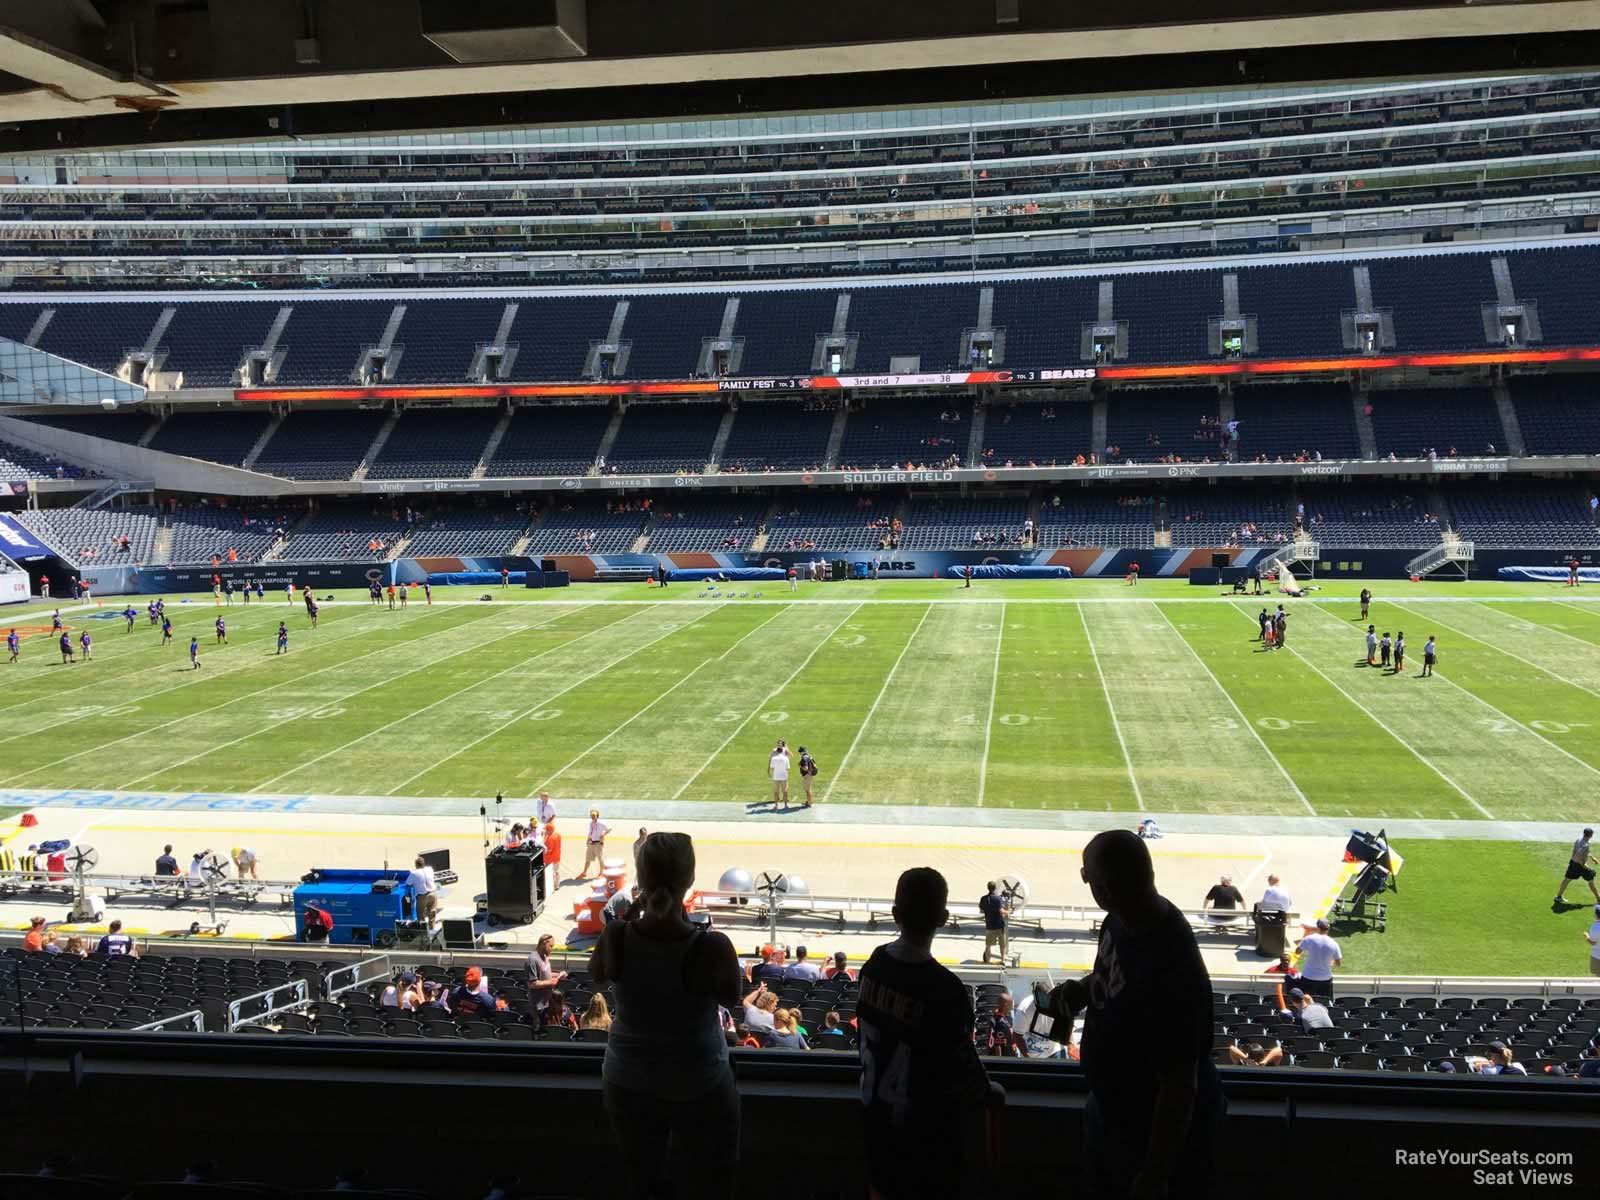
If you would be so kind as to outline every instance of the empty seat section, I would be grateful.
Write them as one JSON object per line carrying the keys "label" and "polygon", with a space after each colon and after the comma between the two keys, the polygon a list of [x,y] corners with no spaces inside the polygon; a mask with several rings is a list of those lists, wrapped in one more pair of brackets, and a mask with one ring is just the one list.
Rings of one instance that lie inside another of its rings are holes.
{"label": "empty seat section", "polygon": [[804,375],[811,374],[817,336],[831,333],[839,288],[790,290],[750,293],[741,296],[735,335],[744,341],[740,373],[744,375]]}
{"label": "empty seat section", "polygon": [[479,346],[492,343],[507,302],[502,299],[452,299],[446,300],[405,301],[406,311],[395,340],[404,349],[395,370],[395,384],[451,384],[466,381]]}
{"label": "empty seat section", "polygon": [[1293,540],[1294,528],[1283,489],[1224,486],[1195,487],[1175,489],[1167,495],[1167,518],[1174,546],[1272,546]]}
{"label": "empty seat section", "polygon": [[41,424],[85,435],[128,444],[136,444],[150,429],[153,419],[144,413],[104,413],[87,411],[80,414],[49,415],[29,418]]}
{"label": "empty seat section", "polygon": [[270,422],[270,414],[259,411],[185,413],[179,410],[165,421],[149,443],[151,449],[198,458],[233,466],[240,466]]}
{"label": "empty seat section", "polygon": [[627,408],[614,444],[606,457],[607,473],[687,471],[700,474],[708,461],[725,409],[721,403],[670,403],[635,403]]}
{"label": "empty seat section", "polygon": [[920,467],[957,465],[965,461],[970,439],[971,400],[961,397],[929,396],[915,399],[876,398],[864,401],[849,417],[839,455],[839,467],[846,469],[876,469],[914,464]]}
{"label": "empty seat section", "polygon": [[973,284],[925,284],[908,286],[857,288],[852,291],[848,330],[859,335],[853,373],[882,373],[890,371],[895,359],[913,358],[917,363],[904,365],[916,371],[937,372],[967,368],[961,360],[961,332],[976,325],[979,287]]}
{"label": "empty seat section", "polygon": [[610,409],[601,403],[569,406],[546,405],[516,408],[486,471],[492,477],[541,476],[574,476],[587,474],[592,467],[601,441],[610,420]]}
{"label": "empty seat section", "polygon": [[156,303],[99,302],[54,304],[55,314],[40,339],[38,349],[109,374],[114,373],[130,352],[141,351],[164,306]]}
{"label": "empty seat section", "polygon": [[633,296],[623,336],[631,345],[624,375],[631,379],[687,379],[694,375],[704,340],[718,337],[727,296],[720,294],[691,294]]}
{"label": "empty seat section", "polygon": [[280,530],[287,530],[295,519],[287,510],[266,506],[240,507],[209,504],[195,504],[168,509],[165,521],[172,534],[171,563],[208,563],[214,555],[221,561],[229,561],[229,550],[233,551],[237,562],[247,564],[259,562],[278,540]]}
{"label": "empty seat section", "polygon": [[[508,340],[517,343],[517,356],[512,365],[513,378],[520,381],[568,381],[580,379],[591,344],[605,341],[617,301],[617,297],[574,295],[555,297],[519,298],[517,314]],[[624,341],[630,336],[624,326]]]}
{"label": "empty seat section", "polygon": [[95,477],[94,473],[85,468],[63,461],[48,453],[36,451],[5,441],[0,441],[0,481],[15,481]]}
{"label": "empty seat section", "polygon": [[[121,509],[61,509],[21,510],[11,515],[69,559],[83,565],[104,563],[108,565],[141,564],[150,561],[157,525],[154,509],[146,507]],[[126,536],[129,549],[123,551],[121,541]]]}
{"label": "empty seat section", "polygon": [[347,480],[359,465],[386,417],[385,412],[368,410],[301,410],[290,413],[267,443],[255,463],[256,470],[298,479]]}
{"label": "empty seat section", "polygon": [[1112,391],[1107,402],[1107,447],[1095,448],[1109,460],[1150,462],[1174,456],[1186,462],[1220,458],[1217,395],[1212,388],[1144,389]]}
{"label": "empty seat section", "polygon": [[387,558],[408,527],[404,510],[380,506],[366,507],[353,504],[322,506],[298,528],[289,532],[287,545],[279,556],[282,561],[379,561]]}
{"label": "empty seat section", "polygon": [[900,541],[901,549],[966,549],[990,547],[1019,547],[1022,543],[1022,526],[1027,514],[1027,499],[1021,496],[1001,499],[968,499],[953,496],[915,501],[908,505],[903,520],[904,529]]}
{"label": "empty seat section", "polygon": [[296,301],[276,347],[284,353],[274,386],[353,385],[356,381],[354,375],[364,348],[378,346],[396,303],[391,300],[328,300]]}
{"label": "empty seat section", "polygon": [[1005,366],[1028,367],[1067,367],[1089,364],[1081,362],[1081,333],[1083,325],[1095,323],[1098,313],[1098,282],[1091,277],[1064,277],[1011,281],[996,285],[992,318],[993,326],[1005,332]]}
{"label": "empty seat section", "polygon": [[1304,507],[1306,529],[1320,545],[1334,547],[1387,547],[1424,549],[1438,544],[1442,535],[1438,515],[1429,511],[1414,489],[1403,485],[1349,485],[1331,483],[1321,486],[1302,487],[1298,503]]}
{"label": "empty seat section", "polygon": [[647,511],[635,502],[610,502],[604,505],[595,503],[559,504],[551,508],[531,532],[527,552],[530,557],[557,554],[612,554],[628,552],[643,530]]}
{"label": "empty seat section", "polygon": [[1600,532],[1596,528],[1587,490],[1577,487],[1559,488],[1535,485],[1521,486],[1506,481],[1490,486],[1466,487],[1446,493],[1453,527],[1462,538],[1478,545],[1551,548],[1563,550],[1600,546]]}
{"label": "empty seat section", "polygon": [[1533,455],[1600,454],[1600,377],[1581,375],[1576,376],[1525,377],[1513,378],[1509,385],[1527,454]]}
{"label": "empty seat section", "polygon": [[742,401],[721,456],[721,471],[812,470],[822,467],[837,408],[837,402],[827,399]]}
{"label": "empty seat section", "polygon": [[1079,546],[1146,548],[1154,546],[1154,513],[1152,497],[1088,493],[1083,495],[1065,489],[1044,499],[1039,508],[1039,543],[1041,547],[1062,547]]}
{"label": "empty seat section", "polygon": [[500,416],[499,408],[469,408],[407,409],[396,424],[368,471],[368,478],[465,478],[472,474]]}
{"label": "empty seat section", "polygon": [[768,506],[763,499],[734,499],[726,501],[682,501],[676,496],[670,496],[654,506],[654,524],[647,547],[650,552],[735,551],[748,549]]}
{"label": "empty seat section", "polygon": [[1235,419],[1239,421],[1239,440],[1236,450],[1236,461],[1252,461],[1259,458],[1292,460],[1303,452],[1309,455],[1320,453],[1324,459],[1360,458],[1360,443],[1348,384],[1253,384],[1237,388],[1234,394]]}
{"label": "empty seat section", "polygon": [[1081,454],[1086,460],[1090,452],[1100,452],[1091,445],[1092,405],[1086,402],[1001,402],[991,404],[986,416],[983,441],[985,466],[1013,467],[1067,465]]}
{"label": "empty seat section", "polygon": [[168,353],[160,368],[167,372],[181,372],[184,387],[226,387],[235,384],[235,371],[242,361],[246,350],[261,348],[281,306],[271,301],[240,302],[236,301],[187,300],[175,306],[178,310],[159,343]]}
{"label": "empty seat section", "polygon": [[1495,303],[1496,296],[1489,254],[1474,253],[1373,259],[1368,264],[1375,306],[1392,312],[1397,349],[1402,352],[1420,350],[1462,350],[1486,348],[1481,305]]}
{"label": "empty seat section", "polygon": [[444,509],[429,513],[415,525],[405,551],[408,556],[416,557],[473,555],[498,556],[510,554],[530,523],[531,516],[521,508],[485,507],[457,511]]}
{"label": "empty seat section", "polygon": [[1114,276],[1114,314],[1117,320],[1129,322],[1128,357],[1134,363],[1199,362],[1209,358],[1208,320],[1221,314],[1223,307],[1221,272],[1214,271],[1166,271],[1150,273],[1138,272]]}
{"label": "empty seat section", "polygon": [[858,550],[878,548],[890,536],[894,507],[893,500],[885,496],[864,494],[838,497],[780,496],[778,508],[769,520],[767,550],[806,551]]}
{"label": "empty seat section", "polygon": [[1441,458],[1457,455],[1471,456],[1505,452],[1505,441],[1499,414],[1491,393],[1486,389],[1450,388],[1371,392],[1369,398],[1373,409],[1372,420],[1379,455],[1393,454],[1399,458],[1427,458],[1431,450]]}
{"label": "empty seat section", "polygon": [[1592,245],[1510,251],[1506,254],[1515,293],[1519,301],[1536,301],[1543,342],[1549,345],[1594,345],[1600,342],[1600,249]]}
{"label": "empty seat section", "polygon": [[[1351,262],[1259,266],[1246,265],[1236,269],[1241,316],[1255,317],[1259,356],[1337,356],[1347,352],[1343,343],[1341,313],[1354,308],[1355,300]],[[1221,314],[1219,289],[1218,307],[1208,316]]]}

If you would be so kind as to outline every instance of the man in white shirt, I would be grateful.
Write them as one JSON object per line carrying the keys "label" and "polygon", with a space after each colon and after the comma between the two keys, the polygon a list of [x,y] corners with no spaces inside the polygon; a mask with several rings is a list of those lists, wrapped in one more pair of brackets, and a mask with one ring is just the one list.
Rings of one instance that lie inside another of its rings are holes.
{"label": "man in white shirt", "polygon": [[1595,920],[1585,934],[1586,939],[1591,947],[1589,963],[1590,975],[1600,977],[1600,904],[1595,904],[1594,909]]}
{"label": "man in white shirt", "polygon": [[784,743],[780,741],[769,758],[769,776],[773,783],[773,794],[772,803],[776,805],[781,802],[784,808],[788,808],[788,781],[790,766],[790,759]]}
{"label": "man in white shirt", "polygon": [[547,825],[555,819],[556,812],[548,792],[541,792],[538,799],[538,806],[536,811],[537,823],[542,826]]}
{"label": "man in white shirt", "polygon": [[1280,886],[1280,878],[1275,874],[1269,874],[1267,882],[1259,907],[1263,911],[1271,911],[1288,912],[1293,911],[1292,897],[1288,890]]}
{"label": "man in white shirt", "polygon": [[603,869],[604,845],[605,840],[610,828],[601,821],[598,809],[592,809],[590,813],[590,820],[587,835],[584,864],[579,879],[589,877],[591,861],[598,870]]}
{"label": "man in white shirt", "polygon": [[1558,906],[1562,903],[1565,890],[1572,881],[1581,879],[1589,886],[1597,902],[1600,902],[1600,891],[1596,887],[1596,871],[1590,864],[1592,858],[1591,845],[1594,832],[1593,828],[1584,828],[1580,838],[1573,844],[1569,860],[1565,869],[1564,877],[1558,888],[1553,905]]}
{"label": "man in white shirt", "polygon": [[414,859],[414,867],[408,874],[406,883],[412,890],[415,900],[416,916],[426,927],[431,927],[437,912],[437,896],[438,886],[433,868],[426,863],[423,857],[419,856]]}
{"label": "man in white shirt", "polygon": [[1342,962],[1342,953],[1336,940],[1329,936],[1330,924],[1324,919],[1319,919],[1316,926],[1317,932],[1303,938],[1298,946],[1303,959],[1301,969],[1301,985],[1304,991],[1325,1001],[1333,999],[1332,971],[1334,967]]}
{"label": "man in white shirt", "polygon": [[808,952],[805,946],[797,947],[794,962],[785,967],[785,979],[797,981],[814,983],[820,980],[820,970],[808,960]]}
{"label": "man in white shirt", "polygon": [[384,990],[380,998],[380,1007],[391,1007],[408,1012],[417,1010],[424,1001],[422,989],[414,972],[408,970],[401,973],[397,982],[391,982]]}

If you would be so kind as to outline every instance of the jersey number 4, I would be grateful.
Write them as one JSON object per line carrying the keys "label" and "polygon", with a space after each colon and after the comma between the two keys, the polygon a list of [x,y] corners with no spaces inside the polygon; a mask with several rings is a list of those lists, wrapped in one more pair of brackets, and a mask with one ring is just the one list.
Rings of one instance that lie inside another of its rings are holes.
{"label": "jersey number 4", "polygon": [[881,1104],[888,1108],[893,1125],[903,1125],[909,1115],[910,1057],[908,1044],[900,1042],[885,1063],[881,1063],[880,1039],[870,1025],[864,1022],[860,1024],[862,1072],[861,1094],[863,1105]]}

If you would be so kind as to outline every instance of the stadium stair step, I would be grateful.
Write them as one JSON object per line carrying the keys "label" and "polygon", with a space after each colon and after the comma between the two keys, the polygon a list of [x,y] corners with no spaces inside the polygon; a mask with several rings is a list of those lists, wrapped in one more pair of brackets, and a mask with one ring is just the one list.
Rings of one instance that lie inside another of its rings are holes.
{"label": "stadium stair step", "polygon": [[165,423],[165,418],[154,419],[135,444],[142,448],[147,447]]}
{"label": "stadium stair step", "polygon": [[1502,446],[1509,454],[1520,457],[1526,455],[1526,447],[1518,415],[1506,383],[1502,380],[1494,386],[1493,393],[1504,435]]}
{"label": "stadium stair step", "polygon": [[351,480],[364,480],[367,476],[370,464],[374,462],[400,420],[401,410],[394,410],[379,428],[356,470],[351,476]]}
{"label": "stadium stair step", "polygon": [[974,468],[981,466],[987,415],[989,408],[988,403],[976,403],[973,407],[966,461],[966,466]]}
{"label": "stadium stair step", "polygon": [[766,550],[770,536],[772,525],[779,511],[779,502],[775,498],[770,504],[758,527],[758,531],[753,538],[749,548],[751,552],[762,552]]}
{"label": "stadium stair step", "polygon": [[603,463],[610,452],[620,431],[625,411],[620,403],[613,413],[596,452],[596,457],[586,474],[595,475],[600,472],[599,464]]}
{"label": "stadium stair step", "polygon": [[1379,457],[1377,447],[1376,436],[1371,418],[1366,412],[1367,396],[1360,392],[1353,392],[1351,399],[1352,407],[1362,458],[1371,461]]}
{"label": "stadium stair step", "polygon": [[840,408],[836,414],[824,454],[824,467],[831,470],[837,466],[839,454],[845,434],[848,417],[848,405],[842,402]]}
{"label": "stadium stair step", "polygon": [[314,514],[309,510],[285,531],[285,536],[277,541],[261,558],[261,562],[279,561],[292,540],[304,527]]}
{"label": "stadium stair step", "polygon": [[1172,535],[1170,529],[1162,529],[1156,531],[1153,536],[1153,546],[1156,548],[1170,548],[1172,545]]}
{"label": "stadium stair step", "polygon": [[508,407],[503,412],[482,451],[479,460],[469,478],[480,479],[486,478],[488,465],[492,460],[510,424],[513,410]]}
{"label": "stadium stair step", "polygon": [[247,470],[253,470],[257,459],[282,425],[286,415],[285,413],[279,413],[272,418],[243,460],[241,466]]}
{"label": "stadium stair step", "polygon": [[653,511],[647,517],[643,528],[630,547],[630,552],[635,554],[644,553],[656,526],[656,518]]}
{"label": "stadium stair step", "polygon": [[710,474],[719,469],[722,457],[732,431],[737,413],[731,405],[723,414],[703,473]]}
{"label": "stadium stair step", "polygon": [[163,565],[171,562],[174,537],[173,531],[168,525],[157,528],[150,556],[150,564],[155,565]]}

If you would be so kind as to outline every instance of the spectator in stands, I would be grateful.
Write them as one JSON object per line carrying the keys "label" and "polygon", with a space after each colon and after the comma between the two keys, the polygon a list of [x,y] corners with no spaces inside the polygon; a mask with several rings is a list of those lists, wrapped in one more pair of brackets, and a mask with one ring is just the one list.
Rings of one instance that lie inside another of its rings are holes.
{"label": "spectator in stands", "polygon": [[757,983],[755,988],[744,997],[743,1002],[745,1014],[744,1023],[758,1033],[770,1033],[775,1027],[775,1015],[777,1008],[777,994],[768,990],[767,983]]}
{"label": "spectator in stands", "polygon": [[784,981],[796,981],[810,983],[816,983],[820,978],[820,972],[816,965],[807,960],[807,949],[804,945],[796,948],[795,961],[787,965],[784,970]]}
{"label": "spectator in stands", "polygon": [[1042,998],[1041,1011],[1068,1026],[1079,1011],[1086,1017],[1079,1053],[1091,1093],[1084,1120],[1090,1190],[1103,1195],[1211,1195],[1220,1122],[1226,1108],[1211,1059],[1211,984],[1187,918],[1157,891],[1148,844],[1126,829],[1097,834],[1084,849],[1082,875],[1098,905],[1108,913],[1101,929],[1093,973],[1085,979],[1066,981]]}
{"label": "spectator in stands", "polygon": [[1332,969],[1342,961],[1342,952],[1336,940],[1329,936],[1330,924],[1325,918],[1316,921],[1316,932],[1303,938],[1300,943],[1302,986],[1306,992],[1327,1001],[1333,1000]]}
{"label": "spectator in stands", "polygon": [[546,933],[540,936],[535,947],[526,960],[530,1008],[531,1013],[541,1025],[545,1023],[552,995],[569,976],[567,972],[554,970],[549,959],[554,940],[552,934]]}
{"label": "spectator in stands", "polygon": [[592,995],[578,1023],[579,1030],[594,1030],[609,1031],[612,1023],[609,1007],[603,994],[597,993]]}
{"label": "spectator in stands", "polygon": [[109,925],[107,934],[100,939],[95,952],[110,957],[131,957],[136,955],[136,948],[134,940],[131,936],[123,932],[122,920],[112,920]]}
{"label": "spectator in stands", "polygon": [[68,957],[87,958],[90,953],[86,941],[80,936],[70,936],[62,952]]}
{"label": "spectator in stands", "polygon": [[799,1033],[798,1010],[791,1008],[777,1008],[774,1013],[774,1028],[767,1036],[767,1045],[771,1047],[802,1050],[810,1048]]}
{"label": "spectator in stands", "polygon": [[751,983],[765,983],[772,987],[781,986],[786,977],[786,967],[782,950],[769,945],[765,945],[760,948],[760,962],[753,967],[749,977]]}
{"label": "spectator in stands", "polygon": [[1524,1065],[1514,1061],[1512,1049],[1504,1042],[1496,1040],[1490,1043],[1490,1055],[1486,1057],[1468,1056],[1466,1061],[1470,1069],[1476,1073],[1486,1075],[1518,1074],[1526,1077],[1528,1073]]}
{"label": "spectator in stands", "polygon": [[1266,1067],[1281,1065],[1285,1054],[1280,1046],[1265,1047],[1261,1042],[1248,1042],[1243,1047],[1235,1046],[1227,1046],[1228,1056],[1234,1065],[1246,1065]]}
{"label": "spectator in stands", "polygon": [[480,967],[471,966],[466,969],[462,983],[451,991],[449,999],[451,1011],[458,1015],[470,1016],[481,1011],[503,1010],[507,1004],[492,991]]}
{"label": "spectator in stands", "polygon": [[43,951],[45,937],[48,932],[46,918],[42,916],[32,916],[30,920],[29,928],[23,939],[23,948],[25,952],[35,953]]}
{"label": "spectator in stands", "polygon": [[558,1029],[570,1033],[578,1029],[578,1016],[567,1003],[565,992],[558,988],[550,991],[548,1008],[544,1014],[544,1026],[548,1029]]}
{"label": "spectator in stands", "polygon": [[[597,990],[612,983],[618,1005],[603,1064],[604,1100],[619,1145],[632,1198],[644,1200],[668,1180],[682,1195],[727,1200],[733,1196],[739,1141],[740,1106],[716,1009],[737,1004],[740,988],[738,958],[726,936],[690,925],[682,901],[695,877],[695,852],[689,836],[675,833],[650,834],[639,854],[639,882],[644,895],[627,920],[604,928],[589,964]],[[667,1151],[674,1138],[679,1148],[677,1180],[667,1172]]]}
{"label": "spectator in stands", "polygon": [[421,985],[415,972],[406,970],[388,984],[380,995],[379,1006],[393,1008],[407,1012],[415,1011],[425,1003],[425,997]]}
{"label": "spectator in stands", "polygon": [[1024,1049],[1021,1036],[1014,1029],[1014,1000],[1009,992],[1003,992],[997,997],[994,1009],[990,1016],[990,1022],[987,1052],[992,1055],[1010,1057],[1022,1057]]}
{"label": "spectator in stands", "polygon": [[1600,1042],[1590,1045],[1585,1051],[1577,1072],[1579,1078],[1594,1080],[1600,1080]]}
{"label": "spectator in stands", "polygon": [[848,966],[847,954],[843,951],[839,951],[834,954],[831,965],[824,971],[824,977],[829,981],[840,978],[852,980],[855,976]]}
{"label": "spectator in stands", "polygon": [[1293,912],[1292,896],[1286,888],[1281,887],[1279,875],[1269,874],[1266,887],[1258,907],[1263,911]]}
{"label": "spectator in stands", "polygon": [[973,1043],[974,1018],[971,1000],[959,979],[931,956],[933,933],[947,921],[948,885],[937,871],[924,867],[903,871],[896,886],[892,916],[901,933],[896,941],[877,948],[862,969],[858,1009],[868,1184],[886,1199],[960,1195],[966,1123],[978,1105],[1003,1102],[1004,1092],[989,1080]]}
{"label": "spectator in stands", "polygon": [[1282,1015],[1293,1021],[1304,1033],[1320,1029],[1330,1029],[1335,1026],[1327,1007],[1318,1002],[1316,997],[1307,994],[1302,988],[1296,987],[1287,992],[1287,1007],[1282,1011]]}

